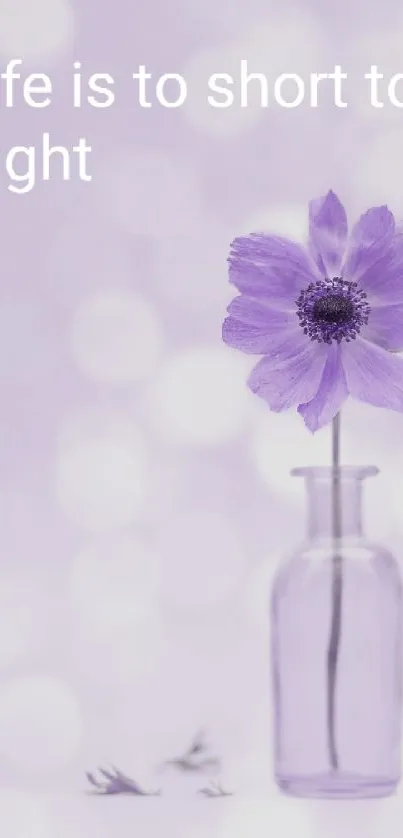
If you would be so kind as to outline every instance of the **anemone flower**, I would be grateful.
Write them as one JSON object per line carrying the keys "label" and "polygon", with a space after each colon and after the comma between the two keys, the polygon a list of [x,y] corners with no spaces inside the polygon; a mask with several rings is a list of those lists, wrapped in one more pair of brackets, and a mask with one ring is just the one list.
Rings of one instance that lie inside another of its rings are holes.
{"label": "anemone flower", "polygon": [[403,234],[396,227],[393,215],[386,206],[372,208],[362,215],[349,234],[345,209],[333,191],[309,204],[309,238],[306,248],[282,237],[260,233],[238,238],[232,243],[229,261],[229,278],[240,293],[231,303],[223,327],[223,340],[229,345],[249,354],[263,356],[252,371],[248,383],[252,391],[265,400],[271,410],[279,412],[295,406],[312,433],[332,421],[332,520],[333,524],[332,585],[332,616],[327,658],[328,696],[327,714],[329,755],[332,769],[338,769],[339,761],[335,738],[335,696],[342,621],[343,565],[340,543],[342,536],[342,516],[340,489],[340,408],[349,396],[375,406],[403,411],[403,359],[393,354],[403,349]]}
{"label": "anemone flower", "polygon": [[260,233],[238,238],[232,243],[229,261],[229,278],[240,293],[231,303],[223,327],[223,341],[245,353],[263,356],[252,371],[248,383],[252,391],[265,400],[271,410],[279,412],[295,406],[312,433],[333,420],[348,396],[375,406],[403,411],[403,360],[390,352],[403,350],[403,235],[396,228],[393,215],[386,206],[368,209],[353,227],[349,235],[345,209],[333,191],[309,204],[309,239],[306,247],[281,237]]}

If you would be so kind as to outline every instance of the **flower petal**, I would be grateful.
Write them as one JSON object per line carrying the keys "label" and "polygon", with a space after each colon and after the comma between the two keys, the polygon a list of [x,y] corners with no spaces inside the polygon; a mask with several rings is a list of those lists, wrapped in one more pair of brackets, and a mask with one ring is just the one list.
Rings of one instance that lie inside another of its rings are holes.
{"label": "flower petal", "polygon": [[280,237],[256,233],[246,237],[236,238],[231,246],[229,260],[229,277],[231,282],[243,293],[250,297],[266,299],[271,305],[287,310],[293,310],[298,293],[311,282],[321,278],[316,266],[307,252],[298,244]]}
{"label": "flower petal", "polygon": [[312,400],[307,403],[299,405],[298,411],[304,419],[306,425],[313,433],[330,422],[339,411],[342,404],[348,396],[348,391],[346,383],[344,371],[341,362],[341,355],[340,346],[333,344],[329,351],[323,372],[322,378],[316,394]]}
{"label": "flower petal", "polygon": [[[272,351],[274,336],[268,334],[267,329],[263,329],[251,326],[233,318],[228,317],[224,321],[222,331],[222,337],[224,342],[229,346],[239,350],[247,354],[266,355]],[[281,333],[284,334],[284,329]]]}
{"label": "flower petal", "polygon": [[309,207],[310,233],[310,250],[320,271],[325,277],[339,274],[344,255],[347,240],[348,226],[346,212],[338,197],[333,191],[329,191],[327,195],[311,201]]}
{"label": "flower petal", "polygon": [[277,309],[273,309],[263,303],[252,300],[244,296],[239,296],[230,303],[227,310],[230,316],[224,320],[222,331],[222,337],[225,343],[248,354],[256,354],[261,355],[270,354],[281,338],[287,331],[294,330],[299,323],[295,314],[288,313]]}
{"label": "flower petal", "polygon": [[356,341],[342,345],[342,361],[345,373],[348,390],[352,397],[372,405],[391,409],[403,412],[403,359],[391,354],[377,345],[361,338],[357,338]]}
{"label": "flower petal", "polygon": [[403,350],[403,302],[396,304],[381,306],[372,308],[369,319],[368,325],[361,331],[362,337],[369,341],[373,342],[385,349],[391,351],[399,351]]}
{"label": "flower petal", "polygon": [[311,341],[299,330],[282,336],[276,347],[272,347],[272,354],[268,355],[261,360],[252,371],[248,383],[251,390],[257,395],[266,401],[271,410],[279,412],[287,409],[294,405],[310,401],[318,389],[326,359],[328,348],[325,344],[318,344]]}
{"label": "flower petal", "polygon": [[394,237],[390,246],[382,257],[370,268],[365,273],[362,278],[362,285],[367,294],[370,304],[384,305],[386,303],[403,302],[403,237],[401,234]]}
{"label": "flower petal", "polygon": [[385,205],[381,207],[372,208],[363,214],[352,230],[343,273],[344,279],[356,281],[360,280],[365,289],[365,275],[384,258],[392,244],[395,230],[395,221],[393,215]]}
{"label": "flower petal", "polygon": [[227,309],[228,314],[232,317],[247,324],[262,328],[266,328],[267,332],[276,327],[294,327],[299,324],[296,312],[296,308],[292,313],[273,308],[264,300],[260,301],[251,299],[245,295],[240,295],[232,300]]}

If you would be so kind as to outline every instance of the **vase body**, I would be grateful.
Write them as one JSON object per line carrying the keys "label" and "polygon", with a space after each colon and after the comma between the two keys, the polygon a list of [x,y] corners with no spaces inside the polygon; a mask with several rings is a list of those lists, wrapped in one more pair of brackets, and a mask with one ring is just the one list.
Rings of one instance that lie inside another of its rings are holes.
{"label": "vase body", "polygon": [[[277,784],[287,794],[310,797],[380,797],[393,793],[400,779],[400,736],[402,693],[402,589],[398,564],[389,551],[366,540],[361,528],[361,490],[363,478],[377,472],[376,468],[338,468],[336,485],[333,469],[301,469],[294,472],[305,477],[308,496],[308,537],[300,549],[279,567],[273,584],[271,606],[272,652],[272,677],[274,700],[275,773]],[[335,496],[338,506],[335,519]]]}

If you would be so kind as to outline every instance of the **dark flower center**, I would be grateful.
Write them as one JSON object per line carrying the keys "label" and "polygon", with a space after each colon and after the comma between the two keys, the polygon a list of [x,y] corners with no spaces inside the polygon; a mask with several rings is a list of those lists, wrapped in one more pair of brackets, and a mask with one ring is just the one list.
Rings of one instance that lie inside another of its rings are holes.
{"label": "dark flower center", "polygon": [[312,313],[314,321],[319,323],[334,324],[340,324],[347,323],[351,318],[354,313],[354,307],[352,301],[347,297],[337,294],[330,294],[319,298],[314,302]]}
{"label": "dark flower center", "polygon": [[296,302],[297,306],[297,315],[304,333],[313,340],[330,344],[335,340],[338,344],[343,340],[349,341],[355,339],[363,326],[368,322],[370,310],[365,292],[360,289],[357,283],[347,281],[339,277],[333,277],[312,283],[301,292]]}

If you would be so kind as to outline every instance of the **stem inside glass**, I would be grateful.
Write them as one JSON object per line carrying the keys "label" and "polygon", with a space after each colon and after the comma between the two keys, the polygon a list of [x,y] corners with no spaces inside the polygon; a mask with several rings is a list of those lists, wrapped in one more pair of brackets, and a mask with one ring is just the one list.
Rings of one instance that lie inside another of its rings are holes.
{"label": "stem inside glass", "polygon": [[342,557],[338,547],[342,534],[341,501],[340,468],[340,412],[334,418],[332,424],[332,467],[333,471],[332,484],[332,513],[333,533],[332,584],[332,610],[331,625],[327,659],[328,692],[327,711],[328,741],[330,763],[332,770],[337,770],[339,765],[336,741],[335,718],[335,704],[337,675],[342,623],[342,608],[343,576]]}

